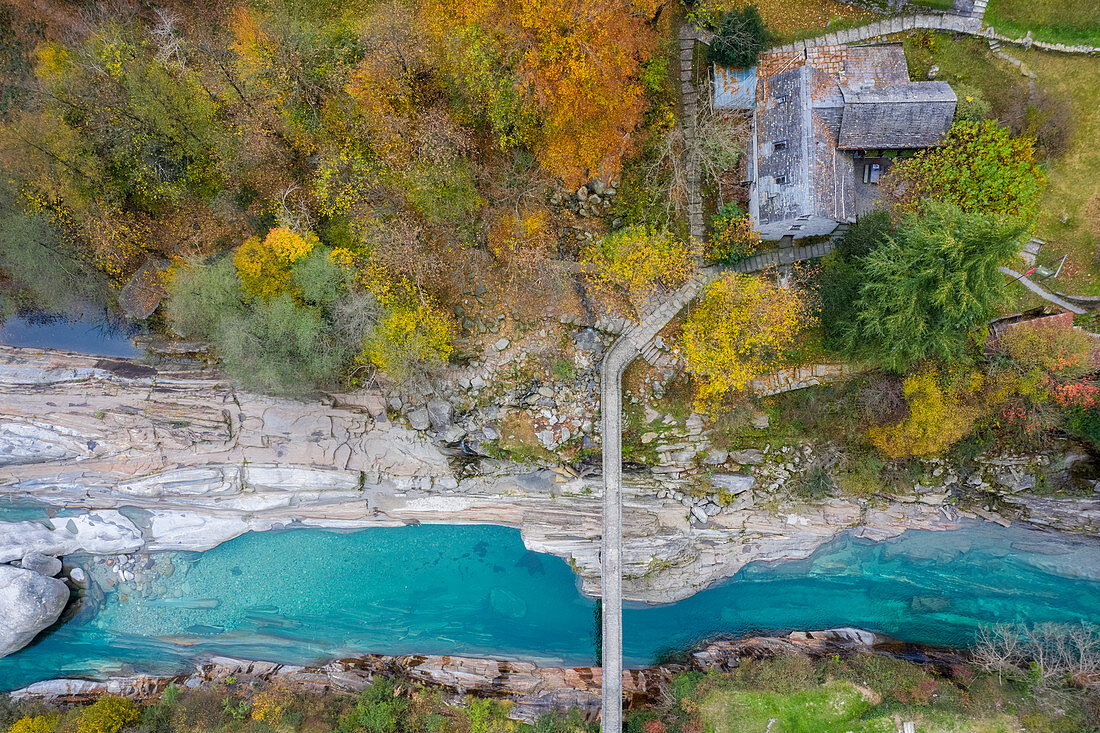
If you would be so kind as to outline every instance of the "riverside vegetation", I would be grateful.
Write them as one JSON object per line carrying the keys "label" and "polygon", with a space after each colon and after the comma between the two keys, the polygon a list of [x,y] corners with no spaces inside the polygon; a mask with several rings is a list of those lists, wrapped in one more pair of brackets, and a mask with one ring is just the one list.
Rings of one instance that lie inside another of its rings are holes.
{"label": "riverside vegetation", "polygon": [[[680,672],[667,677],[657,698],[632,704],[626,719],[627,733],[685,733],[708,731],[755,733],[767,729],[791,733],[894,732],[902,721],[914,721],[920,731],[988,733],[1019,731],[1080,733],[1096,729],[1098,698],[1098,637],[1088,627],[1047,625],[1033,628],[999,627],[983,631],[972,661],[920,663],[886,655],[856,652],[815,655],[787,652],[736,657],[722,670]],[[596,733],[600,726],[576,708],[543,714],[527,722],[512,719],[509,699],[457,695],[443,688],[379,676],[358,695],[340,694],[282,682],[249,682],[230,676],[192,688],[171,683],[160,693],[138,702],[108,695],[88,703],[62,706],[0,698],[0,729],[12,733],[198,733],[208,731],[338,731],[342,733],[524,733]]]}

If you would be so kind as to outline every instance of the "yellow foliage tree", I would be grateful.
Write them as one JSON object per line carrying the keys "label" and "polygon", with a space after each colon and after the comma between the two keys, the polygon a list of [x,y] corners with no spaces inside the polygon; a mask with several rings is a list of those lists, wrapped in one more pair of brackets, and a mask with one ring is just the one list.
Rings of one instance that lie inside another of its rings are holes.
{"label": "yellow foliage tree", "polygon": [[656,230],[642,226],[631,226],[616,231],[588,245],[582,253],[582,262],[594,266],[593,277],[598,284],[626,295],[631,300],[643,299],[659,289],[677,287],[687,281],[696,271],[696,257],[700,249],[694,243],[684,244],[666,230]]}
{"label": "yellow foliage tree", "polygon": [[751,380],[780,366],[784,354],[795,342],[801,331],[814,324],[814,316],[805,298],[798,291],[783,287],[763,277],[730,273],[709,285],[683,327],[681,340],[687,370],[693,374],[698,383],[696,396],[698,409],[705,410],[717,404],[727,393],[744,389]]}
{"label": "yellow foliage tree", "polygon": [[[645,104],[645,89],[640,80],[642,63],[652,54],[656,41],[655,27],[646,21],[656,12],[657,2],[639,0],[429,0],[423,9],[427,25],[448,45],[484,40],[484,33],[470,33],[470,28],[488,30],[496,45],[491,55],[504,66],[503,73],[514,73],[526,97],[537,107],[541,124],[534,136],[536,152],[544,168],[575,186],[594,175],[608,180],[617,176],[621,160],[634,143],[632,132],[641,119]],[[466,64],[465,72],[483,69],[477,64]]]}
{"label": "yellow foliage tree", "polygon": [[108,696],[100,698],[82,711],[77,728],[78,733],[117,733],[123,728],[137,721],[140,717],[140,712],[134,702],[126,698]]}
{"label": "yellow foliage tree", "polygon": [[300,234],[286,227],[278,227],[269,231],[265,238],[251,237],[238,247],[234,254],[234,263],[244,291],[253,296],[268,297],[278,295],[286,291],[291,277],[291,265],[310,254],[319,243],[318,238],[311,232]]}
{"label": "yellow foliage tree", "polygon": [[8,729],[8,733],[54,733],[57,726],[58,719],[54,716],[43,716],[25,717],[18,720]]}
{"label": "yellow foliage tree", "polygon": [[386,312],[364,340],[363,352],[358,361],[372,364],[384,371],[392,379],[399,382],[408,379],[419,366],[444,364],[453,351],[454,324],[448,314],[420,291],[409,285],[394,286],[390,285],[375,292]]}
{"label": "yellow foliage tree", "polygon": [[962,384],[944,385],[936,371],[928,367],[907,377],[902,388],[909,407],[909,415],[893,426],[872,428],[869,433],[872,442],[883,454],[892,458],[933,455],[942,452],[970,433],[981,412],[980,407],[965,402],[965,397],[976,394],[981,390],[983,380],[980,374],[976,372],[961,379]]}

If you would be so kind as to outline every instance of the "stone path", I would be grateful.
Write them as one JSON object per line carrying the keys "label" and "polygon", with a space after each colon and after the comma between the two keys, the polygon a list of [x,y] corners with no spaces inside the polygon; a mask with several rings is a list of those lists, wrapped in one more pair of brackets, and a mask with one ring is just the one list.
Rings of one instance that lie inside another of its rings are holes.
{"label": "stone path", "polygon": [[835,32],[770,49],[776,52],[802,51],[810,47],[843,45],[917,29],[966,33],[972,35],[982,35],[982,20],[980,16],[965,16],[950,14],[916,14],[905,16],[899,16],[875,22],[867,25]]}
{"label": "stone path", "polygon": [[1078,314],[1085,314],[1086,310],[1067,301],[1051,293],[1029,279],[1014,271],[1006,267],[998,267],[999,271],[1006,275],[1015,279],[1040,297],[1073,313]]}
{"label": "stone path", "polygon": [[[686,140],[691,141],[696,135],[699,107],[699,91],[696,87],[693,79],[694,69],[693,64],[694,50],[698,31],[685,22],[679,29],[681,101],[682,105],[681,120]],[[687,211],[690,236],[699,243],[705,237],[705,228],[703,216],[699,163],[694,153],[694,146],[688,143],[686,159],[688,192]]]}
{"label": "stone path", "polygon": [[1014,38],[998,34],[993,27],[982,28],[987,0],[976,0],[969,14],[962,15],[952,13],[944,14],[922,13],[893,17],[862,26],[830,33],[814,38],[803,40],[769,49],[776,52],[795,52],[814,47],[850,44],[916,29],[962,33],[1027,47],[1035,47],[1043,50],[1067,53],[1100,54],[1100,47],[1051,43],[1033,40],[1030,33],[1023,38]]}
{"label": "stone path", "polygon": [[641,354],[641,350],[700,292],[709,278],[701,275],[689,280],[667,300],[658,304],[638,323],[622,334],[605,355],[601,370],[601,400],[603,459],[603,522],[601,552],[602,604],[602,725],[604,731],[618,733],[622,728],[622,403],[621,379],[626,367]]}

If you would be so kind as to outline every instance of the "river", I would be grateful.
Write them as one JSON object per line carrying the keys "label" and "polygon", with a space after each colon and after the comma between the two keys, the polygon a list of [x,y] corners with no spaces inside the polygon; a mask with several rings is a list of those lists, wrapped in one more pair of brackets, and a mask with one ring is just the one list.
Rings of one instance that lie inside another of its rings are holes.
{"label": "river", "polygon": [[[526,550],[517,530],[491,525],[421,525],[342,532],[302,529],[247,534],[207,552],[161,554],[155,567],[173,569],[171,578],[150,571],[149,594],[108,592],[98,610],[53,628],[35,644],[0,661],[0,688],[12,688],[51,677],[92,677],[136,671],[167,673],[185,671],[194,656],[215,654],[304,664],[363,653],[436,653],[534,660],[550,664],[586,665],[596,663],[595,603],[579,592],[575,577],[564,560]],[[909,531],[897,539],[874,543],[844,535],[802,561],[750,564],[734,577],[682,601],[661,606],[628,605],[624,614],[624,652],[627,665],[640,666],[713,635],[851,626],[883,632],[907,641],[958,646],[967,644],[979,625],[1002,621],[1076,621],[1100,618],[1100,583],[1092,576],[1100,566],[1100,543],[1071,540],[1016,525],[1009,528],[977,522],[966,529],[946,532]],[[107,568],[87,566],[101,576]]]}

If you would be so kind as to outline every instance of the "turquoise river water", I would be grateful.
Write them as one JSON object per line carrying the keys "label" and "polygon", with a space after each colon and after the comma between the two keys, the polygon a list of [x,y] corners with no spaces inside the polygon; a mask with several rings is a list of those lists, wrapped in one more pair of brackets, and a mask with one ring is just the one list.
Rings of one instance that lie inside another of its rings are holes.
{"label": "turquoise river water", "polygon": [[[184,670],[195,655],[215,654],[300,663],[364,653],[444,653],[526,659],[547,663],[588,664],[595,663],[595,603],[579,593],[576,578],[563,560],[525,550],[517,530],[494,526],[425,525],[344,533],[307,529],[247,534],[207,552],[185,554],[191,569],[164,580],[167,595],[125,602],[111,591],[93,616],[58,626],[31,646],[0,661],[0,690],[51,677],[98,676],[134,671],[167,673]],[[915,642],[964,646],[980,624],[1001,621],[1068,621],[1100,619],[1100,583],[1093,579],[1100,568],[1100,544],[1073,541],[1017,526],[975,525],[952,532],[913,531],[879,544],[843,536],[801,561],[750,564],[734,577],[682,601],[663,605],[629,605],[623,614],[627,665],[648,665],[659,656],[717,634],[857,625]]]}

